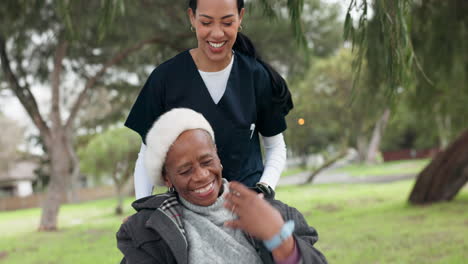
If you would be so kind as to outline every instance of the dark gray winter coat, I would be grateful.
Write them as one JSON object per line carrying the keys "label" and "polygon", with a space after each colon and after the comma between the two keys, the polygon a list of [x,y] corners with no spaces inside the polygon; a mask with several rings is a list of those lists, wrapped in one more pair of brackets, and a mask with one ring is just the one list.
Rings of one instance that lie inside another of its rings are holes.
{"label": "dark gray winter coat", "polygon": [[[122,224],[117,234],[117,243],[118,247],[124,255],[124,257],[121,263],[134,264],[174,263],[181,264],[188,264],[188,247],[181,219],[181,206],[178,201],[176,194],[167,193],[146,197],[136,201],[131,205],[136,209],[137,213],[131,216],[126,222]],[[277,200],[267,199],[270,204],[280,212],[284,220],[294,220],[295,224],[294,238],[302,256],[302,263],[309,264],[318,263],[327,263],[325,257],[316,249],[312,246],[318,241],[318,235],[315,229],[309,226],[302,215],[298,210],[283,203]],[[271,253],[265,248],[262,242],[249,237],[249,240],[263,261],[263,263],[274,263]]]}

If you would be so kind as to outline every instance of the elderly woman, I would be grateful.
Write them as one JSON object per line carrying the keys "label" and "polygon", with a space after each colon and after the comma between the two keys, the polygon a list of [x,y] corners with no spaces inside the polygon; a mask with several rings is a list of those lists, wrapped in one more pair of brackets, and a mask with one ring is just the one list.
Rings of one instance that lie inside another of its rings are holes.
{"label": "elderly woman", "polygon": [[202,115],[192,110],[180,108],[164,113],[154,124],[146,137],[147,149],[145,160],[146,169],[156,184],[168,186],[168,193],[146,197],[135,201],[132,206],[138,211],[123,224],[117,234],[118,248],[125,254],[122,263],[283,263],[326,263],[325,257],[312,246],[318,239],[317,233],[313,228],[308,226],[302,215],[295,209],[275,200],[265,198],[237,182],[228,183],[222,176],[222,166],[218,157],[212,128]]}

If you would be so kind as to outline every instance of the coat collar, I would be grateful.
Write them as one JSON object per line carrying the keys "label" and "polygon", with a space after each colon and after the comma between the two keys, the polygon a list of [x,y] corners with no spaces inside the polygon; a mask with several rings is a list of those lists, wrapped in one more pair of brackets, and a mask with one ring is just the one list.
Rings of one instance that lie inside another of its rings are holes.
{"label": "coat collar", "polygon": [[182,263],[184,264],[188,263],[188,244],[185,235],[185,230],[183,227],[181,215],[182,209],[177,196],[175,193],[166,193],[142,198],[132,203],[132,206],[138,211],[145,209],[152,210],[153,212],[145,223],[145,227],[152,229],[158,233],[167,244],[171,250],[178,263]]}

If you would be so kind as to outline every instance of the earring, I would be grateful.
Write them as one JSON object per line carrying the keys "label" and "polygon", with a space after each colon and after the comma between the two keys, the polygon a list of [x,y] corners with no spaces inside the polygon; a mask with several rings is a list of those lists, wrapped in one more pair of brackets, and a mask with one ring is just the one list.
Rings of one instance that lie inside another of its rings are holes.
{"label": "earring", "polygon": [[243,29],[242,24],[241,24],[238,29],[238,32],[241,32]]}
{"label": "earring", "polygon": [[175,193],[175,188],[172,186],[168,188],[168,192],[171,193]]}
{"label": "earring", "polygon": [[190,28],[191,32],[195,32],[195,28],[194,30],[193,26],[190,26]]}
{"label": "earring", "polygon": [[223,170],[223,165],[221,163],[220,165]]}

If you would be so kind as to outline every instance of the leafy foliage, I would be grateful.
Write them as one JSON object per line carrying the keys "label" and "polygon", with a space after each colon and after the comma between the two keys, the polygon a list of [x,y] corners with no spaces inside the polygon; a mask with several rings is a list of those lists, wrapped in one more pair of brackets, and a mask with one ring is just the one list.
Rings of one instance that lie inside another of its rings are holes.
{"label": "leafy foliage", "polygon": [[[350,3],[345,24],[345,37],[352,41],[355,51],[355,68],[357,77],[364,62],[368,64],[370,80],[373,85],[366,86],[366,91],[357,88],[356,92],[369,94],[384,93],[391,103],[404,102],[407,113],[411,113],[416,122],[409,125],[415,129],[426,131],[416,134],[425,134],[424,138],[432,138],[434,130],[440,145],[444,147],[467,127],[468,122],[466,113],[468,98],[467,80],[468,72],[468,15],[468,2],[461,0],[438,1],[434,0],[422,1],[397,0],[393,1],[374,0],[356,1]],[[358,15],[358,20],[353,19],[353,13]]]}
{"label": "leafy foliage", "polygon": [[107,131],[94,136],[85,147],[81,148],[78,152],[80,159],[81,170],[86,173],[98,177],[102,177],[116,175],[122,177],[126,170],[133,171],[134,161],[136,160],[141,142],[140,137],[135,133],[124,127],[121,127],[107,130]]}
{"label": "leafy foliage", "polygon": [[[307,73],[305,79],[292,87],[293,95],[296,105],[295,111],[288,116],[289,128],[286,133],[289,144],[296,154],[303,155],[313,152],[319,152],[331,146],[340,149],[350,146],[356,147],[358,138],[362,137],[367,138],[377,118],[385,106],[382,102],[384,98],[377,94],[373,96],[372,101],[368,101],[365,97],[356,97],[352,102],[353,92],[353,76],[352,65],[353,57],[350,49],[342,48],[335,55],[325,58],[316,60]],[[360,86],[368,85],[367,72],[362,72]],[[304,125],[296,124],[299,118],[305,119]]]}
{"label": "leafy foliage", "polygon": [[468,2],[457,0],[449,1],[424,1],[419,4],[415,4],[412,9],[412,30],[411,35],[415,53],[420,62],[421,66],[427,74],[428,78],[420,72],[416,72],[414,84],[411,91],[410,100],[413,111],[421,113],[420,116],[431,115],[438,130],[443,133],[439,136],[446,141],[452,141],[462,130],[467,128],[468,120],[468,91],[467,87],[468,65]]}
{"label": "leafy foliage", "polygon": [[[309,59],[313,56],[322,57],[332,54],[342,43],[342,26],[339,20],[339,6],[335,4],[328,4],[318,0],[306,0],[304,3],[304,9],[306,13],[302,16],[301,21],[303,33],[307,41],[307,48],[298,48],[297,43],[293,42],[294,35],[290,28],[288,15],[283,13],[275,14],[274,19],[264,16],[264,11],[255,6],[259,4],[255,2],[250,2],[246,7],[247,14],[244,18],[245,30],[246,35],[251,38],[260,54],[286,77],[290,83],[303,79],[306,71],[311,63]],[[275,10],[281,10],[281,7],[275,6]]]}
{"label": "leafy foliage", "polygon": [[387,126],[385,135],[382,142],[381,151],[389,151],[405,149],[420,149],[418,150],[433,148],[439,145],[439,141],[437,128],[434,118],[430,118],[426,115],[421,114],[413,110],[411,105],[403,95],[399,95],[400,99],[398,104],[393,108],[392,117]]}
{"label": "leafy foliage", "polygon": [[13,164],[18,160],[15,160],[19,157],[18,152],[18,147],[21,142],[21,136],[24,132],[24,129],[13,120],[6,118],[0,111],[0,126],[2,129],[2,135],[0,138],[0,173],[4,173],[10,169]]}

